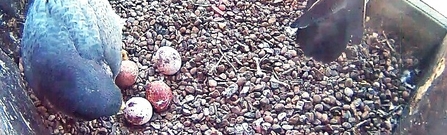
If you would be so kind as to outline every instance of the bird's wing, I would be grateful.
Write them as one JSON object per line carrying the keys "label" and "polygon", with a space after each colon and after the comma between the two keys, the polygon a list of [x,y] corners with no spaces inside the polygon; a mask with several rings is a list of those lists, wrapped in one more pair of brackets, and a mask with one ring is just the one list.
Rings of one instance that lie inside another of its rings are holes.
{"label": "bird's wing", "polygon": [[36,88],[35,92],[38,96],[42,96],[39,92],[40,85],[48,83],[46,82],[54,82],[62,75],[57,75],[63,72],[64,68],[58,67],[59,63],[66,61],[67,56],[77,55],[77,52],[70,34],[65,27],[61,24],[60,20],[54,19],[50,13],[55,9],[50,10],[44,1],[36,0],[29,8],[23,32],[21,51],[21,55],[25,74],[25,78],[31,87]]}
{"label": "bird's wing", "polygon": [[110,5],[107,0],[89,0],[89,3],[95,11],[95,15],[96,19],[100,23],[97,23],[101,40],[103,42],[104,56],[106,63],[110,66],[115,78],[119,72],[120,67],[122,59],[121,55],[122,41],[122,29],[124,26],[124,20],[117,15]]}
{"label": "bird's wing", "polygon": [[[21,54],[23,59],[23,64],[29,68],[31,61],[39,60],[43,62],[42,65],[47,61],[50,63],[62,59],[57,57],[61,54],[79,55],[82,60],[93,61],[112,71],[115,78],[119,71],[121,60],[121,30],[119,18],[110,7],[106,0],[78,0],[74,1],[70,0],[35,0],[30,7],[24,29],[23,34]],[[39,55],[43,55],[42,52],[48,53],[47,56],[36,56],[35,51],[42,51]],[[31,78],[32,73],[25,73]],[[25,72],[32,72],[25,69]]]}
{"label": "bird's wing", "polygon": [[74,43],[70,46],[74,46],[79,55],[83,58],[87,60],[91,60],[99,62],[103,60],[103,56],[104,52],[103,45],[100,37],[97,19],[94,19],[95,15],[93,8],[88,4],[88,0],[47,0],[47,2],[40,7],[38,8],[47,8],[48,20],[54,20],[55,25],[62,27],[61,32],[68,32],[69,36],[66,42],[70,42]]}
{"label": "bird's wing", "polygon": [[101,65],[104,69],[112,72],[115,78],[119,71],[121,61],[121,57],[120,53],[121,49],[121,33],[122,28],[119,17],[112,9],[107,0],[47,0],[46,2],[36,1],[36,2],[45,4],[40,5],[43,11],[41,12],[46,12],[48,17],[56,22],[52,25],[56,25],[63,28],[62,30],[67,31],[69,35],[68,39],[62,39],[66,42],[72,42],[71,46],[73,46],[79,56],[86,60],[91,60]]}

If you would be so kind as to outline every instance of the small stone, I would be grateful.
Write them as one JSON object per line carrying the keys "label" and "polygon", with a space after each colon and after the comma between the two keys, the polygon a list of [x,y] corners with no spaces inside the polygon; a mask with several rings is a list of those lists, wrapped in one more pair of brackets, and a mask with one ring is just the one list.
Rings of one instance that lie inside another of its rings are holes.
{"label": "small stone", "polygon": [[217,86],[217,82],[214,80],[208,80],[208,86],[211,87],[216,87]]}
{"label": "small stone", "polygon": [[236,82],[238,85],[239,86],[241,87],[245,85],[247,81],[248,80],[244,77],[239,77],[241,78],[238,78]]}
{"label": "small stone", "polygon": [[274,0],[273,3],[275,3],[275,4],[283,2],[283,0]]}
{"label": "small stone", "polygon": [[353,87],[353,82],[352,78],[347,78],[345,81],[345,86],[348,87]]}
{"label": "small stone", "polygon": [[198,123],[202,120],[203,116],[204,116],[203,113],[198,113],[200,114],[192,114],[191,116],[191,120],[192,118],[193,122]]}
{"label": "small stone", "polygon": [[269,24],[272,24],[276,22],[276,18],[275,17],[271,17],[268,21]]}
{"label": "small stone", "polygon": [[297,101],[296,106],[297,109],[299,110],[303,110],[303,108],[305,104],[303,101]]}
{"label": "small stone", "polygon": [[356,118],[352,117],[350,118],[348,118],[348,122],[351,123],[355,123],[356,122]]}
{"label": "small stone", "polygon": [[185,98],[185,103],[189,102],[194,100],[195,97],[192,95],[187,95]]}
{"label": "small stone", "polygon": [[321,85],[325,86],[329,83],[326,81],[320,81],[320,83]]}
{"label": "small stone", "polygon": [[344,94],[350,98],[351,97],[353,97],[351,96],[355,93],[354,92],[351,88],[347,87],[344,89]]}
{"label": "small stone", "polygon": [[322,99],[320,95],[314,95],[313,98],[313,102],[316,103],[320,103]]}
{"label": "small stone", "polygon": [[264,97],[260,100],[260,103],[266,105],[264,104],[269,104],[269,102],[268,98]]}
{"label": "small stone", "polygon": [[281,112],[284,108],[284,104],[278,103],[280,104],[276,104],[275,103],[274,108],[276,112]]}
{"label": "small stone", "polygon": [[220,93],[218,90],[214,90],[214,91],[210,93],[210,95],[213,99],[214,98],[220,97],[221,94]]}
{"label": "small stone", "polygon": [[344,128],[349,129],[353,126],[348,122],[343,122],[342,125]]}
{"label": "small stone", "polygon": [[209,108],[204,108],[203,111],[204,115],[206,115],[206,116],[210,115],[210,111]]}
{"label": "small stone", "polygon": [[294,128],[293,127],[292,125],[283,125],[282,128],[286,130],[290,130]]}
{"label": "small stone", "polygon": [[384,123],[384,127],[389,130],[393,127],[392,126],[391,121],[387,120],[385,120]]}
{"label": "small stone", "polygon": [[314,107],[316,111],[318,111],[322,112],[324,108],[322,104],[316,104]]}
{"label": "small stone", "polygon": [[273,130],[277,130],[281,128],[282,127],[278,124],[273,124],[272,127]]}
{"label": "small stone", "polygon": [[189,127],[191,124],[192,123],[188,120],[184,122],[184,126],[187,127]]}
{"label": "small stone", "polygon": [[222,4],[218,6],[219,9],[223,11],[225,11],[226,7],[224,4]]}
{"label": "small stone", "polygon": [[53,121],[56,117],[55,115],[49,115],[48,118],[49,121]]}
{"label": "small stone", "polygon": [[156,122],[151,122],[150,125],[155,129],[160,129],[161,127],[160,123]]}
{"label": "small stone", "polygon": [[345,110],[349,110],[351,108],[350,105],[346,104],[341,107]]}
{"label": "small stone", "polygon": [[227,78],[227,74],[223,73],[219,75],[219,79],[220,78],[224,80],[228,79]]}
{"label": "small stone", "polygon": [[192,94],[196,93],[195,92],[195,88],[192,86],[186,86],[185,90],[189,93]]}
{"label": "small stone", "polygon": [[38,106],[40,107],[37,107],[38,112],[43,113],[41,114],[47,113],[48,110],[43,106]]}
{"label": "small stone", "polygon": [[201,126],[200,124],[200,129],[201,131],[205,131],[209,129],[207,125],[206,124],[202,124]]}
{"label": "small stone", "polygon": [[244,115],[244,117],[251,118],[255,118],[255,113],[250,112],[246,112]]}
{"label": "small stone", "polygon": [[322,114],[321,116],[321,120],[320,118],[321,122],[326,123],[328,123],[329,119],[329,118],[328,114]]}
{"label": "small stone", "polygon": [[261,124],[262,128],[265,130],[267,130],[271,128],[272,126],[272,124],[265,122]]}
{"label": "small stone", "polygon": [[266,122],[273,123],[273,117],[269,115],[265,115],[267,116],[264,116],[264,121]]}
{"label": "small stone", "polygon": [[300,115],[298,114],[297,114],[293,115],[293,116],[289,118],[288,122],[290,123],[288,124],[294,125],[298,124],[298,123],[300,119]]}
{"label": "small stone", "polygon": [[218,26],[221,30],[225,30],[226,28],[226,23],[224,22],[220,22],[219,24],[218,22]]}
{"label": "small stone", "polygon": [[308,92],[304,91],[303,92],[301,95],[302,98],[305,99],[309,99],[310,96]]}
{"label": "small stone", "polygon": [[[308,121],[311,122],[315,121],[315,117],[320,117],[321,113],[317,112],[313,113],[311,112],[307,112],[304,116],[304,117],[307,117]],[[303,116],[299,116],[302,118]]]}
{"label": "small stone", "polygon": [[330,120],[330,124],[338,124],[339,121],[335,118],[334,118]]}
{"label": "small stone", "polygon": [[240,115],[241,113],[241,109],[242,111],[241,107],[237,106],[233,107],[231,107],[231,112],[236,113],[234,114]]}
{"label": "small stone", "polygon": [[277,118],[278,116],[278,120],[282,121],[287,115],[285,112],[281,112],[283,113],[278,114]]}
{"label": "small stone", "polygon": [[402,94],[402,98],[406,99],[405,100],[409,99],[410,95],[411,94],[407,91],[403,91]]}
{"label": "small stone", "polygon": [[187,109],[182,109],[182,114],[187,115],[187,116],[191,115],[191,111]]}
{"label": "small stone", "polygon": [[212,5],[211,7],[214,11],[216,13],[222,15],[226,13],[220,9],[219,8],[219,7],[214,6],[216,5]]}

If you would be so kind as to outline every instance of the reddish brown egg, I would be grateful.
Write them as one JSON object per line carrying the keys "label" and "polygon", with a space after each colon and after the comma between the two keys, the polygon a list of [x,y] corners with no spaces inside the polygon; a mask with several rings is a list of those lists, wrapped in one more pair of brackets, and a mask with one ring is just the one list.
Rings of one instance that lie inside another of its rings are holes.
{"label": "reddish brown egg", "polygon": [[152,82],[146,86],[146,97],[152,105],[154,107],[155,111],[160,113],[161,112],[165,111],[168,109],[173,98],[173,95],[171,89],[168,85],[161,81],[156,81]]}
{"label": "reddish brown egg", "polygon": [[167,46],[162,46],[164,47],[160,47],[155,54],[154,59],[155,65],[160,73],[164,74],[165,75],[172,75],[176,73],[181,67],[181,57],[178,51],[171,47]]}
{"label": "reddish brown egg", "polygon": [[124,60],[121,65],[120,72],[117,77],[116,80],[116,84],[121,88],[126,88],[132,86],[136,81],[136,79],[138,75],[138,67],[136,63],[132,61],[128,60]]}
{"label": "reddish brown egg", "polygon": [[132,86],[136,81],[136,79],[138,75],[138,67],[136,63],[132,61],[129,60],[128,53],[126,50],[122,50],[121,52],[122,60],[119,74],[118,75],[116,78],[115,82],[121,89],[126,88]]}

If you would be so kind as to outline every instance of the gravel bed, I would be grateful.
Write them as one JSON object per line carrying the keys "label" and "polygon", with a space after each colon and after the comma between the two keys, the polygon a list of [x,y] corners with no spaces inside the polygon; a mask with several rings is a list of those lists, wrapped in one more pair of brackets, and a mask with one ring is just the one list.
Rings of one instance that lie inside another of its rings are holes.
{"label": "gravel bed", "polygon": [[[120,16],[126,20],[124,31],[123,48],[129,52],[130,59],[139,65],[139,73],[137,83],[130,88],[123,90],[125,100],[135,96],[145,97],[144,86],[152,81],[163,80],[173,89],[174,99],[169,110],[161,114],[155,113],[150,122],[141,126],[132,126],[126,122],[122,114],[86,122],[77,122],[43,106],[35,96],[31,95],[48,128],[55,134],[136,134],[200,134],[211,135],[230,134],[245,135],[262,134],[313,135],[341,134],[345,135],[356,134],[391,134],[405,106],[409,100],[414,86],[406,82],[411,82],[411,76],[417,73],[415,67],[419,63],[417,59],[403,55],[399,52],[401,45],[393,40],[390,33],[367,29],[364,36],[364,42],[360,45],[348,45],[348,51],[333,62],[324,64],[305,57],[287,27],[291,22],[302,14],[306,3],[293,0],[271,0],[249,1],[215,0],[173,0],[157,1],[135,0],[110,0],[112,5]],[[178,50],[182,57],[182,69],[174,76],[163,76],[157,72],[151,60],[156,50],[162,46],[170,46]]]}

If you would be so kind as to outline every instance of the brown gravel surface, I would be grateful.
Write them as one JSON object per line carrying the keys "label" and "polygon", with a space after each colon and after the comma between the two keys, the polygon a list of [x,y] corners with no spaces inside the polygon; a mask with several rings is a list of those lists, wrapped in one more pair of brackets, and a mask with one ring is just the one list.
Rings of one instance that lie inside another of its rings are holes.
{"label": "brown gravel surface", "polygon": [[[348,45],[348,51],[332,63],[321,63],[304,56],[298,44],[294,43],[294,37],[287,32],[289,23],[302,14],[305,3],[292,0],[271,0],[249,1],[215,0],[167,0],[163,1],[129,0],[111,0],[110,2],[120,16],[126,20],[124,31],[123,47],[129,54],[130,60],[135,61],[140,69],[136,84],[129,88],[122,90],[126,100],[133,96],[145,97],[145,86],[151,81],[164,80],[173,90],[174,99],[168,111],[154,114],[150,122],[141,126],[132,126],[126,122],[122,114],[85,122],[76,122],[45,107],[31,94],[46,126],[55,134],[184,134],[203,134],[207,135],[232,134],[242,135],[263,134],[287,134],[291,135],[308,134],[344,134],[390,134],[396,124],[404,106],[408,102],[413,86],[404,83],[403,73],[415,73],[414,67],[418,64],[418,60],[407,56],[401,56],[398,50],[401,46],[384,32],[367,29],[362,45]],[[182,67],[179,72],[171,76],[161,75],[157,70],[152,60],[156,51],[160,46],[170,46],[178,50],[182,58]],[[404,72],[406,68],[410,72]]]}

